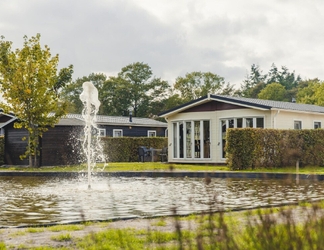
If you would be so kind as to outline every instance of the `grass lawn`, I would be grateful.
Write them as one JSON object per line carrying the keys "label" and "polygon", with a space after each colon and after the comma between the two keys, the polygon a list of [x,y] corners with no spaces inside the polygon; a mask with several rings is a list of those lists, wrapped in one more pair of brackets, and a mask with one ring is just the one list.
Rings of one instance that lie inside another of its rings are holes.
{"label": "grass lawn", "polygon": [[[102,164],[98,164],[94,170],[95,171],[117,172],[122,171],[185,171],[231,171],[226,165],[220,166],[213,166],[194,164],[172,164],[157,162],[112,162],[105,166]],[[78,165],[76,166],[59,166],[49,167],[33,168],[17,166],[5,166],[0,167],[0,171],[21,171],[54,172],[74,172],[87,171],[86,165]],[[295,167],[287,167],[285,168],[269,169],[245,170],[240,172],[253,172],[288,173],[295,173],[296,171]],[[304,174],[324,174],[324,167],[316,166],[308,166],[299,168],[299,173]]]}

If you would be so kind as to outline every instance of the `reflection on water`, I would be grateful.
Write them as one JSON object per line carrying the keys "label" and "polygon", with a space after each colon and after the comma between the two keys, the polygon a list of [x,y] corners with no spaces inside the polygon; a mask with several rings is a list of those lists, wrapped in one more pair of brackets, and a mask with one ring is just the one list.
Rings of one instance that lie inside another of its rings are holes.
{"label": "reflection on water", "polygon": [[170,215],[172,208],[176,206],[179,214],[185,214],[207,210],[212,205],[214,209],[242,209],[273,204],[289,203],[307,199],[312,200],[318,200],[323,198],[324,182],[314,182],[306,181],[296,184],[292,181],[275,180],[239,179],[223,179],[215,178],[206,186],[204,179],[194,178],[119,178],[115,177],[94,179],[91,191],[87,187],[87,178],[79,179],[36,177],[0,177],[0,226],[16,226],[36,224],[63,223],[85,220],[107,220],[115,218],[163,215]]}

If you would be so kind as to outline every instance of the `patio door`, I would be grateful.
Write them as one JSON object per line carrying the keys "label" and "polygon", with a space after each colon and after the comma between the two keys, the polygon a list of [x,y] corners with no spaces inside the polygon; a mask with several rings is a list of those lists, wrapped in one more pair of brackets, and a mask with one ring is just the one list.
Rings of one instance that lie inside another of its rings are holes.
{"label": "patio door", "polygon": [[221,134],[222,150],[222,158],[225,158],[226,156],[225,148],[226,142],[226,132],[228,128],[234,128],[234,119],[223,119],[225,120],[221,120]]}

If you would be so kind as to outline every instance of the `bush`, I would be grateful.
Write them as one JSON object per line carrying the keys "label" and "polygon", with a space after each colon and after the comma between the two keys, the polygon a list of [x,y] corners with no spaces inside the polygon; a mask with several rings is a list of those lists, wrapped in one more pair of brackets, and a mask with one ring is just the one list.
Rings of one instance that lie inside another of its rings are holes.
{"label": "bush", "polygon": [[138,148],[141,146],[145,146],[148,148],[156,148],[161,149],[167,146],[167,138],[163,137],[104,137],[101,139],[104,145],[104,152],[110,162],[138,162]]}
{"label": "bush", "polygon": [[253,169],[262,167],[271,168],[278,168],[286,166],[291,166],[295,165],[298,159],[304,165],[324,165],[324,130],[319,129],[315,130],[288,130],[266,129],[260,129],[246,128],[244,129],[228,129],[226,137],[226,144],[227,162],[231,170]]}

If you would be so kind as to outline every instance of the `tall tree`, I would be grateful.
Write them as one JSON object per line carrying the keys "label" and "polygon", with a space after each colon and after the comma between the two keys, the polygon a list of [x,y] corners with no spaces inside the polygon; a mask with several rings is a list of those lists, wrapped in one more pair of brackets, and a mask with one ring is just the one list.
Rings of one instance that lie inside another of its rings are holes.
{"label": "tall tree", "polygon": [[284,66],[281,67],[281,69],[278,69],[275,64],[272,64],[271,68],[267,74],[263,74],[259,67],[254,64],[251,67],[251,72],[243,82],[240,90],[235,93],[240,96],[254,98],[258,98],[258,94],[268,85],[274,83],[278,83],[285,87],[286,91],[286,95],[288,99],[296,98],[297,88],[299,83],[301,79],[299,75],[296,76],[294,70],[293,72],[289,72],[288,68]]}
{"label": "tall tree", "polygon": [[209,72],[193,72],[185,74],[185,77],[178,77],[175,82],[174,89],[178,91],[181,97],[185,102],[193,100],[206,95],[209,93],[214,94],[227,94],[233,91],[233,89],[229,84],[225,84],[224,78],[216,74]]}
{"label": "tall tree", "polygon": [[252,64],[250,73],[247,75],[245,80],[243,80],[243,85],[242,83],[241,88],[242,89],[235,93],[237,94],[237,95],[249,98],[257,98],[258,93],[265,87],[265,80],[267,77],[267,75],[262,74],[262,70],[260,69],[258,65]]}
{"label": "tall tree", "polygon": [[27,141],[27,147],[26,152],[21,158],[29,157],[29,166],[37,166],[37,160],[39,139],[49,126],[54,126],[58,121],[66,112],[66,103],[59,101],[60,91],[72,77],[73,69],[72,65],[57,72],[57,68],[59,59],[59,55],[51,56],[50,49],[46,44],[42,49],[40,42],[40,33],[34,37],[29,38],[24,35],[24,43],[22,49],[12,50],[12,42],[4,40],[2,35],[0,45],[0,86],[5,100],[7,104],[7,109],[13,111],[20,121],[14,125],[17,128],[25,128],[28,132]]}
{"label": "tall tree", "polygon": [[[152,73],[151,69],[148,64],[146,64],[139,62],[137,62],[123,67],[115,80],[117,81],[116,90],[117,92],[121,92],[127,93],[127,97],[122,101],[129,104],[129,108],[133,111],[134,116],[146,117],[151,115],[148,111],[151,104],[158,100],[161,100],[166,97],[161,94],[165,93],[169,88],[169,84],[159,78],[152,77]],[[154,112],[158,112],[156,109]]]}
{"label": "tall tree", "polygon": [[164,110],[159,102],[167,98],[166,92],[167,93],[170,87],[168,83],[158,78],[152,77],[152,69],[146,64],[138,62],[123,67],[117,76],[111,76],[108,78],[103,74],[92,74],[78,79],[67,86],[64,91],[64,98],[71,103],[69,112],[81,113],[83,106],[79,98],[79,96],[82,91],[82,83],[86,81],[92,81],[95,86],[98,90],[99,95],[99,99],[101,103],[100,107],[99,114],[112,115],[118,116],[123,115],[128,115],[131,110],[133,112],[133,116],[146,117],[153,117]]}
{"label": "tall tree", "polygon": [[283,66],[281,68],[279,71],[275,64],[272,64],[271,68],[269,71],[267,78],[267,84],[270,84],[275,82],[279,83],[283,86],[284,86],[286,90],[290,90],[297,87],[299,82],[301,81],[301,77],[298,75],[299,76],[295,76],[295,72],[289,72],[287,67]]}

